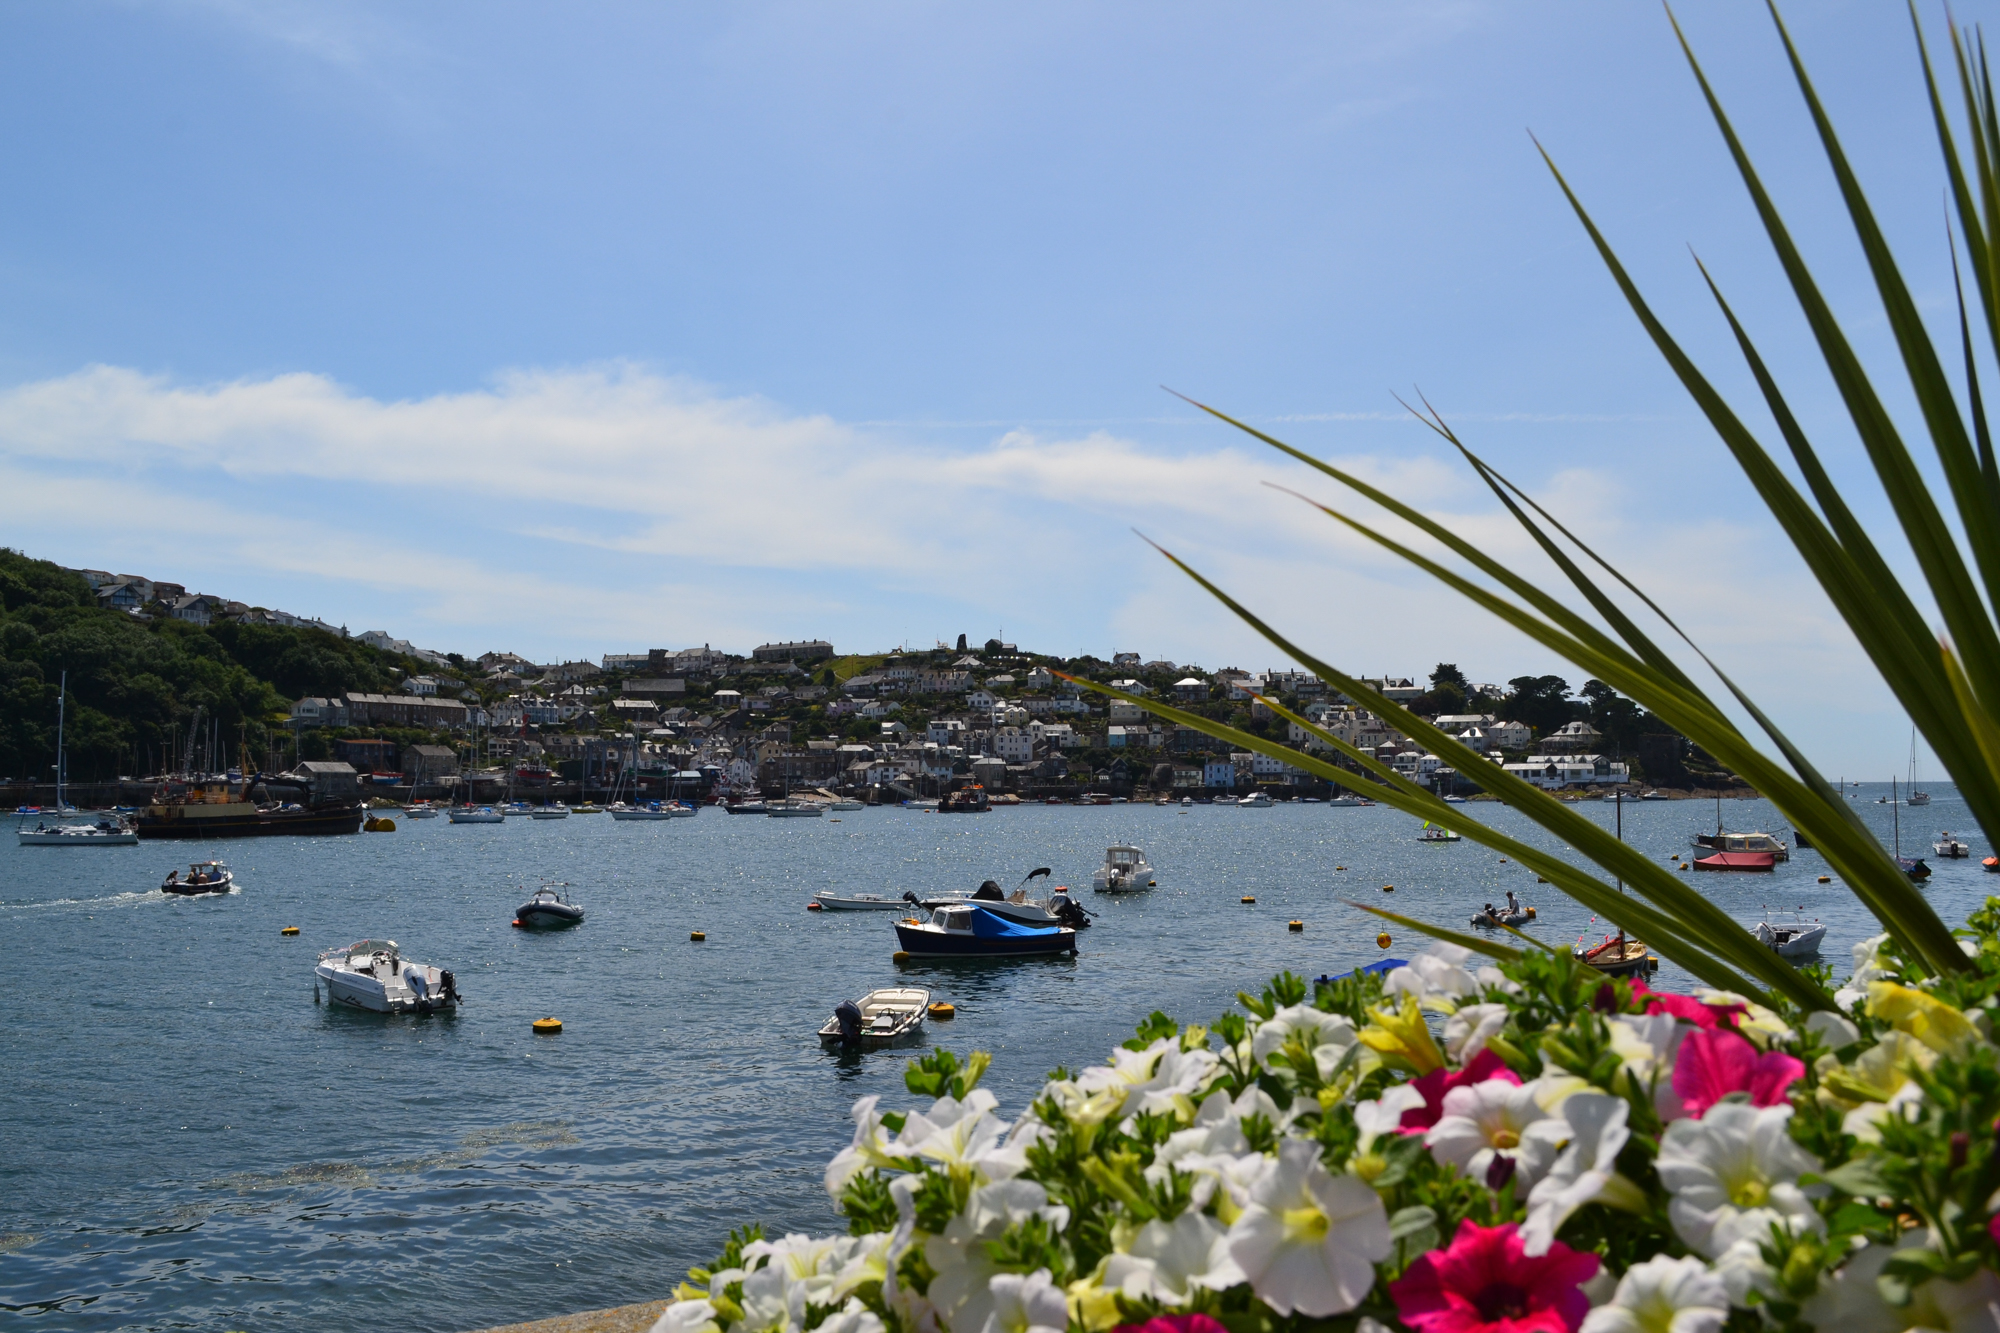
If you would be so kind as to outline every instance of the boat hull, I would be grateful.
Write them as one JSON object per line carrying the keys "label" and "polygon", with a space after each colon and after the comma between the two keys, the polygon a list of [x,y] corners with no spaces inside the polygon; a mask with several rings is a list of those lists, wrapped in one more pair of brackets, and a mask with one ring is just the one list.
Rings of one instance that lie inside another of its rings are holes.
{"label": "boat hull", "polygon": [[139,839],[136,832],[128,831],[113,833],[68,834],[53,832],[23,830],[16,833],[21,846],[120,846],[135,845]]}
{"label": "boat hull", "polygon": [[256,806],[248,802],[221,803],[160,804],[144,806],[136,816],[135,827],[138,837],[145,840],[200,840],[256,836],[262,831]]}
{"label": "boat hull", "polygon": [[260,812],[258,819],[258,832],[263,835],[338,835],[359,833],[367,812],[359,802],[347,805],[318,807],[291,811],[283,810]]}
{"label": "boat hull", "polygon": [[909,905],[900,899],[848,897],[822,893],[815,895],[814,901],[818,902],[824,910],[835,911],[909,911]]}
{"label": "boat hull", "polygon": [[517,912],[517,919],[525,929],[561,929],[581,924],[585,916],[581,908],[537,906],[521,907]]}
{"label": "boat hull", "polygon": [[914,958],[976,959],[989,958],[1008,958],[1073,954],[1076,950],[1074,932],[1066,929],[1052,931],[1046,935],[989,938],[897,923],[895,927],[902,950]]}
{"label": "boat hull", "polygon": [[500,824],[505,822],[505,816],[496,811],[489,810],[477,811],[454,811],[449,812],[448,818],[452,824]]}

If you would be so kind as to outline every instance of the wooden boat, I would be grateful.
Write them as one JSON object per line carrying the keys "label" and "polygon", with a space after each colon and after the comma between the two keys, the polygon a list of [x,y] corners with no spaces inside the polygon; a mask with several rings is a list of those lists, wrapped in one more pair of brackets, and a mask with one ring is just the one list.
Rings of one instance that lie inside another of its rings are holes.
{"label": "wooden boat", "polygon": [[212,861],[191,863],[186,879],[180,878],[178,871],[172,872],[161,886],[163,892],[184,896],[229,892],[233,884],[233,873],[224,862]]}
{"label": "wooden boat", "polygon": [[1587,950],[1578,951],[1577,956],[1588,965],[1610,976],[1622,977],[1649,973],[1657,969],[1657,960],[1652,957],[1642,942],[1620,936]]}
{"label": "wooden boat", "polygon": [[1776,857],[1768,852],[1735,852],[1717,851],[1708,856],[1693,859],[1692,863],[1695,869],[1709,871],[1774,872]]}
{"label": "wooden boat", "polygon": [[842,1002],[818,1033],[822,1045],[831,1048],[874,1050],[898,1044],[919,1037],[930,1003],[930,990],[919,987],[897,987],[874,990],[856,1000]]}

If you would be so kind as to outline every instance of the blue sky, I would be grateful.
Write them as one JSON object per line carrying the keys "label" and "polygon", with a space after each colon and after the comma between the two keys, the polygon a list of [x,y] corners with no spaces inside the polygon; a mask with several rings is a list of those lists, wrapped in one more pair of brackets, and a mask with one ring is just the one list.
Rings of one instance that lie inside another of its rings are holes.
{"label": "blue sky", "polygon": [[[1165,5],[327,5],[220,3],[15,6],[0,11],[0,485],[10,497],[0,540],[66,563],[139,573],[470,653],[501,646],[539,657],[825,635],[846,650],[992,634],[1064,652],[1128,649],[1212,666],[1276,661],[1139,543],[1134,527],[1187,553],[1344,666],[1418,674],[1451,659],[1482,680],[1568,669],[1262,484],[1327,487],[1161,391],[1171,385],[1348,464],[1506,551],[1519,543],[1393,396],[1419,384],[1479,448],[1626,562],[1833,767],[1887,769],[1908,733],[1615,293],[1534,152],[1530,130],[1550,149],[1676,329],[1747,407],[1746,384],[1688,258],[1690,245],[1715,269],[1856,491],[1871,486],[1660,9],[1646,4]],[[1798,5],[1792,27],[1930,314],[1949,313],[1941,186],[1907,20],[1896,4]],[[1860,345],[1879,357],[1884,334],[1769,21],[1754,4],[1686,3],[1676,10]]]}

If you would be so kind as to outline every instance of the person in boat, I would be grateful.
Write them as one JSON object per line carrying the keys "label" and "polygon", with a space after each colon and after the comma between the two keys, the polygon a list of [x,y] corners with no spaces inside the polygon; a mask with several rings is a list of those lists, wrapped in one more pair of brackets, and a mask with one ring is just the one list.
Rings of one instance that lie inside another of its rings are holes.
{"label": "person in boat", "polygon": [[1483,912],[1488,918],[1495,921],[1499,920],[1494,904],[1490,902],[1484,905]]}
{"label": "person in boat", "polygon": [[1520,910],[1515,894],[1511,891],[1506,891],[1507,913],[1509,916],[1518,915]]}
{"label": "person in boat", "polygon": [[165,881],[166,885],[173,885],[178,883],[179,878],[177,869],[170,871],[169,875]]}

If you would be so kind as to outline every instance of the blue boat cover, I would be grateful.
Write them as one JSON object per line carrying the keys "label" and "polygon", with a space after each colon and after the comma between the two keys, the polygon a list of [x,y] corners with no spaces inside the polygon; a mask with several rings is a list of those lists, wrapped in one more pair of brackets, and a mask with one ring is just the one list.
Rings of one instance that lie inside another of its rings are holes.
{"label": "blue boat cover", "polygon": [[1056,934],[1059,928],[1051,927],[1032,927],[975,906],[971,911],[971,930],[975,937],[994,939],[1050,936]]}

